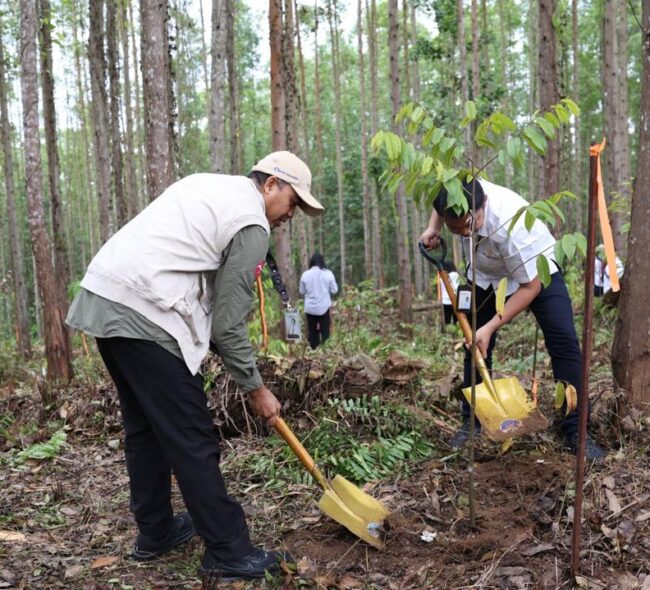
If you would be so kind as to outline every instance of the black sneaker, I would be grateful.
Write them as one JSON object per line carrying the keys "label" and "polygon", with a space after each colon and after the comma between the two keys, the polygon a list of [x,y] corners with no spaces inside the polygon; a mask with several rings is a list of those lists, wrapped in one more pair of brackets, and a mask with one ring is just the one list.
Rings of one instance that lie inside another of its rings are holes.
{"label": "black sneaker", "polygon": [[[462,425],[452,437],[449,443],[452,449],[458,449],[464,446],[468,442],[470,433],[470,423],[469,419],[465,419]],[[475,438],[481,437],[481,427],[479,423],[475,423],[475,428],[474,430]]]}
{"label": "black sneaker", "polygon": [[141,533],[137,536],[131,556],[134,559],[140,561],[149,561],[160,557],[175,547],[189,540],[196,534],[191,517],[186,512],[173,517],[172,525],[168,533],[163,538],[155,540]]}
{"label": "black sneaker", "polygon": [[[607,456],[607,451],[598,445],[589,433],[587,432],[585,454],[585,458],[589,460],[598,460]],[[572,432],[564,436],[564,445],[571,453],[575,455],[577,454],[578,440],[578,432]]]}
{"label": "black sneaker", "polygon": [[205,580],[210,582],[260,579],[265,577],[266,572],[273,575],[280,573],[280,563],[294,561],[288,553],[277,551],[267,551],[255,547],[249,554],[235,561],[221,562],[211,556],[207,549],[204,554],[199,572]]}

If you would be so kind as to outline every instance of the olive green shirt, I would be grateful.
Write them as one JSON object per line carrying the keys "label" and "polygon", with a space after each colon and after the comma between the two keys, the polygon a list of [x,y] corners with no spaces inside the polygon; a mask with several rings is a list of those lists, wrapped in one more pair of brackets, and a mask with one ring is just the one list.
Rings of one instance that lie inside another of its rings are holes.
{"label": "olive green shirt", "polygon": [[[245,393],[257,388],[263,383],[255,362],[255,355],[248,337],[246,319],[253,303],[253,287],[256,266],[265,259],[268,246],[268,236],[262,226],[246,226],[236,234],[224,252],[224,259],[215,276],[212,339],[224,364],[241,390]],[[104,298],[82,288],[71,304],[66,320],[69,325],[92,336],[101,338],[122,337],[154,341],[174,355],[182,359],[181,351],[177,342],[171,335],[136,311],[123,305]]]}

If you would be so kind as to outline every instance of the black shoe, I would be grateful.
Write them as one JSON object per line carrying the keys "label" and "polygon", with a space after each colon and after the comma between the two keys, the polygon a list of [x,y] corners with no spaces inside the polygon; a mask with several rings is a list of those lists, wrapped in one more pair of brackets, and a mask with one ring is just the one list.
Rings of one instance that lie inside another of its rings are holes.
{"label": "black shoe", "polygon": [[191,517],[186,512],[173,517],[172,525],[168,533],[162,538],[155,540],[141,533],[137,536],[131,556],[134,559],[140,561],[149,561],[160,557],[175,547],[189,540],[196,534]]}
{"label": "black shoe", "polygon": [[[449,444],[454,449],[458,449],[464,446],[468,442],[470,433],[470,423],[469,419],[465,419],[462,425],[452,437]],[[475,423],[475,427],[474,432],[476,438],[480,437],[481,433],[481,427],[479,423]]]}
{"label": "black shoe", "polygon": [[[587,434],[585,452],[585,458],[589,460],[598,460],[607,456],[607,451],[599,446],[594,440],[588,432]],[[578,432],[572,432],[564,436],[564,445],[571,453],[575,455],[577,454],[578,440]]]}
{"label": "black shoe", "polygon": [[280,562],[294,562],[288,553],[277,551],[267,551],[256,547],[249,554],[235,561],[221,562],[211,556],[207,549],[204,554],[199,572],[205,578],[211,582],[222,581],[248,580],[264,578],[266,572],[273,575],[281,571]]}

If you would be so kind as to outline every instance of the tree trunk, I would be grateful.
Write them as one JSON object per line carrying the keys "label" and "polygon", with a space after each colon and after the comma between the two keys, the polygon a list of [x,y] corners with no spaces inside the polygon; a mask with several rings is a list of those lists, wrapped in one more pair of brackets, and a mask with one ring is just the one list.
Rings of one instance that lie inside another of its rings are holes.
{"label": "tree trunk", "polygon": [[109,0],[107,4],[107,50],[110,96],[110,105],[109,128],[111,140],[111,159],[112,175],[117,217],[117,226],[121,228],[128,220],[128,207],[124,189],[120,121],[120,100],[119,59],[117,44],[117,9],[116,2]]}
{"label": "tree trunk", "polygon": [[[576,117],[574,124],[573,166],[571,167],[574,173],[574,181],[573,188],[574,192],[577,196],[575,203],[575,224],[577,231],[583,232],[583,208],[586,190],[585,192],[586,183],[583,177],[583,157],[586,158],[586,154],[582,153],[580,117]],[[572,59],[573,63],[572,76],[572,98],[578,105],[580,102],[579,65],[578,42],[579,38],[578,25],[578,0],[572,0]]]}
{"label": "tree trunk", "polygon": [[650,238],[650,128],[650,2],[644,1],[642,11],[642,58],[641,103],[639,146],[637,165],[637,174],[632,202],[631,221],[628,244],[628,255],[619,303],[619,314],[616,325],[612,353],[613,374],[618,384],[629,392],[630,402],[650,416],[650,299],[647,295],[647,278],[650,274],[650,258],[647,252],[647,245]]}
{"label": "tree trunk", "polygon": [[226,21],[227,49],[226,53],[228,76],[229,105],[230,141],[230,173],[236,175],[241,173],[241,163],[239,159],[240,153],[240,136],[239,121],[240,117],[239,102],[239,80],[235,50],[236,41],[235,36],[236,0],[226,0]]}
{"label": "tree trunk", "polygon": [[47,362],[47,378],[51,381],[70,381],[73,375],[68,345],[68,334],[64,321],[64,311],[61,307],[56,286],[55,271],[52,264],[52,252],[48,240],[43,203],[42,170],[40,150],[36,39],[37,35],[37,24],[36,3],[32,0],[20,0],[20,26],[21,86],[23,118],[26,188],[28,207],[29,226],[33,252],[36,263],[36,276],[43,307],[45,351]]}
{"label": "tree trunk", "polygon": [[147,167],[147,189],[150,202],[163,192],[174,181],[173,142],[170,131],[172,107],[169,94],[170,78],[169,54],[166,29],[168,16],[167,0],[141,0],[141,62],[144,102]]}
{"label": "tree trunk", "polygon": [[108,109],[105,82],[106,78],[106,67],[104,51],[103,11],[104,5],[103,0],[90,0],[89,7],[90,32],[89,37],[88,53],[91,75],[92,119],[94,139],[96,190],[99,207],[100,239],[103,244],[112,233],[110,213],[110,158],[108,126]]}
{"label": "tree trunk", "polygon": [[[552,21],[555,10],[555,0],[539,0],[538,24],[539,28],[538,63],[540,109],[545,110],[559,101],[557,82],[556,41],[555,29]],[[542,196],[545,198],[559,192],[559,139],[549,140],[545,156],[542,160],[541,174]]]}
{"label": "tree trunk", "polygon": [[213,0],[212,9],[212,55],[211,78],[211,105],[209,126],[210,130],[210,153],[212,161],[212,171],[221,174],[225,173],[226,152],[225,129],[225,92],[226,70],[226,43],[227,39],[226,28],[226,0]]}
{"label": "tree trunk", "polygon": [[19,233],[20,227],[16,210],[16,193],[13,173],[12,132],[8,111],[3,37],[5,32],[0,30],[0,139],[2,144],[4,180],[7,200],[6,211],[10,245],[11,272],[13,280],[16,327],[16,340],[17,350],[23,359],[30,359],[32,354],[29,318],[27,307],[27,288],[25,282],[25,272],[22,242]]}
{"label": "tree trunk", "polygon": [[[536,109],[538,105],[538,49],[539,44],[538,39],[539,31],[537,13],[536,9],[537,5],[537,0],[529,0],[528,5],[528,24],[529,50],[528,54],[529,72],[529,93],[528,112],[533,113]],[[539,191],[538,184],[538,177],[540,168],[537,164],[537,157],[532,148],[528,147],[527,150],[528,155],[527,159],[528,195],[530,201],[535,200]]]}
{"label": "tree trunk", "polygon": [[[370,9],[366,0],[366,12],[369,18],[367,35],[368,39],[369,53],[370,87],[371,137],[375,136],[379,129],[378,116],[378,81],[377,77],[378,67],[376,33],[377,29],[376,6],[376,0],[371,0]],[[380,209],[380,197],[376,179],[374,177],[370,184],[372,210],[371,214],[372,226],[372,254],[373,276],[379,289],[384,288],[384,272],[382,250]]]}
{"label": "tree trunk", "polygon": [[138,178],[135,164],[136,160],[136,155],[134,147],[134,135],[135,131],[133,119],[130,70],[129,43],[127,29],[127,15],[125,2],[120,2],[120,30],[124,68],[123,67],[124,87],[124,114],[126,130],[126,187],[127,215],[130,220],[139,210],[138,198],[139,188]]}
{"label": "tree trunk", "polygon": [[[405,324],[403,328],[407,334],[411,331],[410,324],[412,320],[412,289],[410,251],[408,241],[408,216],[406,198],[402,183],[395,193],[397,216],[396,248],[397,254],[399,285],[399,298],[400,320]],[[399,42],[399,29],[397,0],[389,0],[388,8],[389,12],[389,43],[392,115],[394,119],[400,108]],[[394,132],[399,134],[400,130],[394,122]]]}

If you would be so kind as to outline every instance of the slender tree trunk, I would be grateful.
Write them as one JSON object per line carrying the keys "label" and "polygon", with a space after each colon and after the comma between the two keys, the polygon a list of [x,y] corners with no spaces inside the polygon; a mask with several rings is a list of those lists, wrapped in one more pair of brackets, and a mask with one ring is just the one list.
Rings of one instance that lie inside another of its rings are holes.
{"label": "slender tree trunk", "polygon": [[104,32],[103,28],[104,18],[104,0],[89,0],[89,13],[90,29],[88,51],[91,76],[92,116],[94,139],[96,190],[99,207],[100,237],[102,244],[106,241],[112,233],[110,211],[110,158],[108,124],[108,108],[105,83],[106,79],[106,65],[104,51]]}
{"label": "slender tree trunk", "polygon": [[[141,79],[142,71],[141,67],[134,67],[134,114],[135,136],[137,139],[137,156],[134,161],[136,165],[136,174],[139,186],[146,186],[146,173],[145,168],[146,148],[145,125],[141,107],[144,102]],[[130,30],[132,57],[133,65],[142,64],[138,56],[138,46],[135,35],[135,27],[131,25]],[[148,202],[148,196],[143,189],[139,189],[136,195],[138,202],[138,210],[144,208]],[[128,7],[129,22],[134,23],[133,8],[133,2],[127,2]]]}
{"label": "slender tree trunk", "polygon": [[149,201],[153,200],[165,190],[174,180],[173,143],[170,131],[170,117],[172,110],[169,93],[170,75],[169,54],[166,41],[167,11],[167,0],[141,0],[141,65],[143,85],[145,119],[147,167],[147,181]]}
{"label": "slender tree trunk", "polygon": [[[399,299],[400,319],[405,325],[410,325],[412,318],[412,289],[410,251],[408,241],[408,216],[406,198],[402,184],[395,193],[397,217],[396,245],[399,281]],[[394,119],[400,108],[399,42],[399,29],[397,0],[389,0],[388,8],[389,12],[389,46],[392,114]],[[404,326],[404,330],[409,334],[412,328]],[[399,133],[399,129],[394,122],[394,132]]]}
{"label": "slender tree trunk", "polygon": [[[208,73],[207,57],[208,53],[207,45],[205,39],[206,28],[202,1],[200,1],[199,5],[201,28],[202,61],[201,61],[206,97],[210,91],[210,85]],[[208,107],[208,117],[210,112]]]}
{"label": "slender tree trunk", "polygon": [[127,14],[125,2],[120,2],[120,30],[122,49],[123,62],[124,94],[124,114],[126,130],[126,190],[127,212],[129,220],[139,211],[138,198],[139,186],[135,163],[136,157],[134,146],[134,134],[135,132],[133,118],[132,97],[130,71],[129,42],[127,28]]}
{"label": "slender tree trunk", "polygon": [[642,63],[640,131],[636,181],[634,186],[628,247],[628,254],[619,305],[619,314],[616,325],[612,353],[613,374],[619,386],[628,391],[630,402],[650,416],[650,409],[650,306],[650,299],[647,294],[647,278],[650,274],[650,258],[647,251],[647,245],[650,238],[650,213],[648,188],[650,184],[650,2],[644,1],[642,5]]}
{"label": "slender tree trunk", "polygon": [[[540,109],[545,110],[559,101],[557,79],[556,38],[553,17],[555,10],[555,0],[539,0],[539,12],[538,16],[539,34],[539,46],[538,50],[539,68],[539,85]],[[559,139],[553,139],[548,142],[546,153],[542,160],[542,186],[543,196],[547,197],[559,191]]]}
{"label": "slender tree trunk", "polygon": [[[504,93],[501,102],[501,109],[504,113],[510,108],[511,100],[508,92],[509,84],[509,59],[508,48],[510,44],[510,40],[509,36],[510,30],[510,26],[506,24],[506,10],[504,6],[504,0],[498,0],[498,8],[500,35],[500,42],[499,46],[501,74],[501,83]],[[509,159],[504,167],[505,186],[511,186],[512,180],[512,165]]]}
{"label": "slender tree trunk", "polygon": [[226,28],[226,0],[213,0],[212,7],[212,51],[211,84],[210,138],[210,150],[212,162],[212,170],[216,173],[225,173],[226,152],[225,129],[225,92],[226,70],[226,43],[227,39]]}
{"label": "slender tree trunk", "polygon": [[345,228],[345,212],[343,179],[342,142],[341,130],[342,114],[340,102],[341,93],[338,42],[338,31],[336,9],[337,11],[336,0],[328,0],[328,18],[330,31],[332,66],[332,73],[334,80],[335,131],[335,153],[339,219],[339,246],[341,265],[341,287],[345,286],[348,275]]}
{"label": "slender tree trunk", "polygon": [[[473,101],[478,101],[480,93],[480,54],[478,16],[478,9],[477,0],[471,0],[471,48],[472,76],[471,97]],[[473,167],[478,165],[478,146],[472,141],[469,152]],[[476,127],[474,123],[471,124],[471,133],[473,138]]]}
{"label": "slender tree trunk", "polygon": [[32,0],[20,0],[20,23],[21,87],[23,114],[26,187],[30,233],[36,266],[37,281],[43,305],[45,352],[47,360],[47,378],[51,381],[62,380],[68,382],[73,376],[68,345],[68,334],[64,321],[64,311],[61,307],[56,286],[55,270],[52,264],[52,252],[48,241],[43,202],[42,171],[40,152],[39,119],[37,73],[37,22],[36,3]]}
{"label": "slender tree trunk", "polygon": [[[530,89],[529,96],[528,112],[533,113],[537,107],[538,103],[538,51],[537,49],[539,44],[538,39],[539,29],[537,25],[537,0],[529,0],[528,7],[528,20],[529,52],[528,56],[529,70],[529,85]],[[539,192],[537,180],[538,180],[539,169],[535,152],[529,147],[527,160],[528,174],[528,192],[529,200],[535,200]]]}
{"label": "slender tree trunk", "polygon": [[30,359],[32,354],[29,318],[27,307],[27,288],[25,282],[25,272],[22,242],[19,235],[19,225],[16,207],[16,193],[13,173],[12,128],[9,118],[7,100],[6,65],[4,51],[4,31],[0,30],[0,140],[2,144],[4,181],[7,201],[6,212],[10,246],[11,271],[13,280],[16,327],[16,338],[17,350],[23,359]]}
{"label": "slender tree trunk", "polygon": [[67,305],[67,287],[70,280],[70,270],[66,247],[66,240],[64,226],[60,185],[60,162],[57,141],[57,127],[54,97],[54,82],[52,64],[52,40],[51,36],[52,18],[49,0],[39,0],[40,19],[39,36],[40,42],[41,82],[43,98],[43,112],[48,163],[48,175],[50,195],[52,226],[52,234],[54,247],[56,278],[58,282],[58,295],[61,299],[61,306]]}
{"label": "slender tree trunk", "polygon": [[[574,191],[577,197],[575,204],[575,224],[578,231],[583,231],[583,208],[586,192],[586,183],[583,177],[583,157],[586,158],[586,154],[582,154],[581,135],[581,130],[580,117],[574,119],[573,137],[574,141],[573,158],[573,164],[572,169],[575,175]],[[580,103],[579,55],[578,52],[579,37],[578,26],[578,0],[572,0],[572,59],[573,63],[572,76],[572,97],[578,105]]]}
{"label": "slender tree trunk", "polygon": [[371,200],[369,184],[367,127],[365,114],[367,111],[366,97],[365,64],[363,44],[362,4],[361,0],[357,0],[357,30],[358,52],[360,95],[360,100],[361,146],[361,172],[362,182],[363,216],[364,259],[365,267],[365,279],[373,277],[372,264],[370,220]]}
{"label": "slender tree trunk", "polygon": [[[369,50],[370,92],[371,137],[375,136],[379,129],[378,116],[378,81],[377,77],[378,67],[376,33],[377,29],[376,6],[376,0],[371,0],[369,8],[366,0],[366,12],[369,20],[367,34]],[[384,288],[384,273],[382,249],[380,209],[380,198],[376,179],[373,178],[370,183],[372,211],[371,215],[372,225],[372,254],[373,276],[379,289]]]}
{"label": "slender tree trunk", "polygon": [[117,46],[117,7],[115,1],[107,1],[107,28],[106,32],[109,82],[110,94],[110,106],[109,129],[111,140],[111,159],[112,175],[117,217],[117,226],[120,227],[128,221],[128,208],[124,188],[123,175],[123,165],[120,126],[120,101],[119,58]]}
{"label": "slender tree trunk", "polygon": [[228,74],[229,107],[230,139],[230,174],[241,174],[241,164],[239,160],[240,150],[239,107],[239,81],[235,51],[235,34],[236,0],[226,0],[226,34],[227,38],[226,49],[227,66]]}

